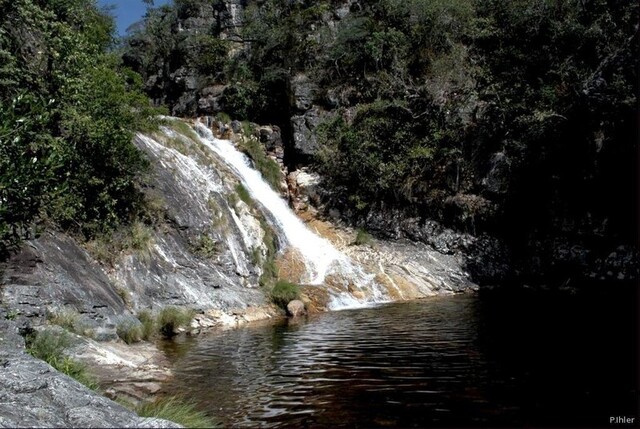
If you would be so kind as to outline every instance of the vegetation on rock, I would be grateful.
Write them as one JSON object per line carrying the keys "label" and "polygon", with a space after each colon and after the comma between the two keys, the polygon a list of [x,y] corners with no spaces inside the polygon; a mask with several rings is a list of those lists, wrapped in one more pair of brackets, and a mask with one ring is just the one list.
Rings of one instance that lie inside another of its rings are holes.
{"label": "vegetation on rock", "polygon": [[278,280],[275,284],[270,293],[270,296],[273,303],[285,309],[286,309],[288,303],[293,300],[298,299],[300,295],[300,287],[296,284],[282,280]]}
{"label": "vegetation on rock", "polygon": [[141,416],[144,417],[151,417],[163,419],[175,422],[187,428],[214,428],[218,426],[215,420],[209,417],[206,413],[199,411],[193,402],[186,401],[178,397],[168,397],[159,399],[149,402],[143,403],[133,409]]}
{"label": "vegetation on rock", "polygon": [[160,333],[165,337],[170,338],[176,335],[178,329],[184,327],[189,327],[194,315],[193,310],[170,306],[162,309],[158,315],[157,318],[156,324]]}
{"label": "vegetation on rock", "polygon": [[43,220],[90,238],[131,220],[139,210],[143,199],[136,186],[137,175],[146,168],[147,162],[132,144],[133,131],[151,127],[154,112],[142,91],[142,82],[139,76],[123,66],[117,55],[110,50],[114,45],[114,20],[96,5],[95,0],[76,0],[49,2],[30,0],[1,0],[0,5],[0,133],[0,253],[3,258],[24,239],[38,234],[37,221]]}
{"label": "vegetation on rock", "polygon": [[86,386],[94,390],[98,387],[96,382],[88,373],[84,365],[68,357],[63,354],[64,350],[70,346],[70,339],[68,334],[64,331],[60,332],[51,330],[45,330],[27,336],[26,341],[26,346],[27,352],[33,356],[46,362],[57,370],[75,379]]}

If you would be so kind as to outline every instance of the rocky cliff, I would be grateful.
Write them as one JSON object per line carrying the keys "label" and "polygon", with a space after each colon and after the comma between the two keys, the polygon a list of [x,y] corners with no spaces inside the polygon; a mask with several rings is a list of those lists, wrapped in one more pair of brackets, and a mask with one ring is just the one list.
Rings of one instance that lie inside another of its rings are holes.
{"label": "rocky cliff", "polygon": [[[292,171],[307,165],[327,176],[318,200],[327,215],[331,209],[344,220],[388,238],[404,237],[467,256],[469,271],[479,283],[489,285],[522,283],[557,286],[595,281],[634,281],[638,276],[635,138],[638,123],[634,112],[637,74],[633,65],[638,46],[637,7],[619,4],[610,9],[601,3],[562,3],[555,12],[534,2],[516,6],[490,2],[454,2],[446,6],[422,2],[375,1],[271,2],[205,2],[189,11],[179,4],[175,21],[183,36],[203,31],[222,40],[236,40],[225,52],[225,63],[216,76],[206,76],[184,61],[173,83],[189,82],[178,98],[164,100],[176,115],[225,114],[277,125],[282,133],[285,165]],[[159,91],[154,67],[140,71],[154,76],[146,82],[149,92]],[[125,56],[133,66],[141,53],[132,48]],[[178,64],[156,56],[164,70]],[[597,27],[600,37],[591,37]]]}

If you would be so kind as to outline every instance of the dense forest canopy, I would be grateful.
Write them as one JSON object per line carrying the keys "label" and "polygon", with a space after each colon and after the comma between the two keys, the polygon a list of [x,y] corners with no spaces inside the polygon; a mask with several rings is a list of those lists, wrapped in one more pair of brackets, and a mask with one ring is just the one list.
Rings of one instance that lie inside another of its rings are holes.
{"label": "dense forest canopy", "polygon": [[114,227],[132,217],[141,198],[136,188],[136,177],[145,167],[146,161],[132,143],[133,131],[150,125],[152,111],[147,97],[143,92],[140,77],[122,66],[118,55],[111,51],[115,44],[113,18],[92,0],[0,0],[0,183],[0,256],[4,256],[24,238],[35,235],[34,222],[44,220],[59,227],[89,236]]}

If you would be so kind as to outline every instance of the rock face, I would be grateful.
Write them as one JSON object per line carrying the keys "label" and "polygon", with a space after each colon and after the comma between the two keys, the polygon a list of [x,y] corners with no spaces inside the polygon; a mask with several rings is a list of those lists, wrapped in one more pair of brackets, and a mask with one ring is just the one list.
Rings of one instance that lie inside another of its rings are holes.
{"label": "rock face", "polygon": [[142,418],[118,404],[94,392],[67,376],[60,373],[44,362],[34,358],[24,352],[24,341],[18,333],[17,326],[11,322],[0,320],[0,364],[3,368],[0,380],[0,427],[126,427],[149,428],[178,428],[183,427],[172,422],[160,419]]}
{"label": "rock face", "polygon": [[[133,315],[143,309],[155,311],[169,305],[190,307],[200,313],[215,309],[227,314],[235,310],[268,305],[263,292],[256,287],[262,270],[251,261],[255,252],[266,252],[263,241],[264,231],[252,211],[241,201],[230,204],[227,195],[234,192],[235,179],[224,174],[225,167],[207,164],[213,160],[191,158],[150,138],[139,136],[136,142],[147,154],[155,167],[151,191],[164,207],[165,225],[146,228],[146,242],[141,250],[116,254],[114,266],[101,264],[74,240],[63,234],[52,232],[28,243],[21,252],[7,263],[2,274],[2,301],[15,310],[26,323],[38,325],[49,315],[69,310],[79,316],[78,324],[103,340],[117,339],[116,328],[120,314]],[[181,139],[178,135],[167,129],[169,139]]]}

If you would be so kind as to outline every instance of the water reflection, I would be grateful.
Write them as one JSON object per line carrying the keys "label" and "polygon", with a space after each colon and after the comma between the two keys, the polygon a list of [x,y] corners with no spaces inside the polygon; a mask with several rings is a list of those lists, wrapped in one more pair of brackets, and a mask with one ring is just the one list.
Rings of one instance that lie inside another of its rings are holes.
{"label": "water reflection", "polygon": [[[228,426],[243,427],[396,427],[509,425],[514,426],[532,424],[607,425],[609,413],[616,411],[635,412],[635,355],[630,318],[623,312],[595,318],[592,306],[582,303],[545,308],[533,306],[531,301],[482,300],[474,297],[447,297],[412,303],[394,304],[376,308],[322,314],[301,322],[235,330],[201,337],[174,347],[170,354],[175,360],[176,378],[170,387],[179,393],[186,393]],[[602,352],[603,340],[612,336],[627,341],[629,347]],[[602,334],[593,331],[597,324]]]}

